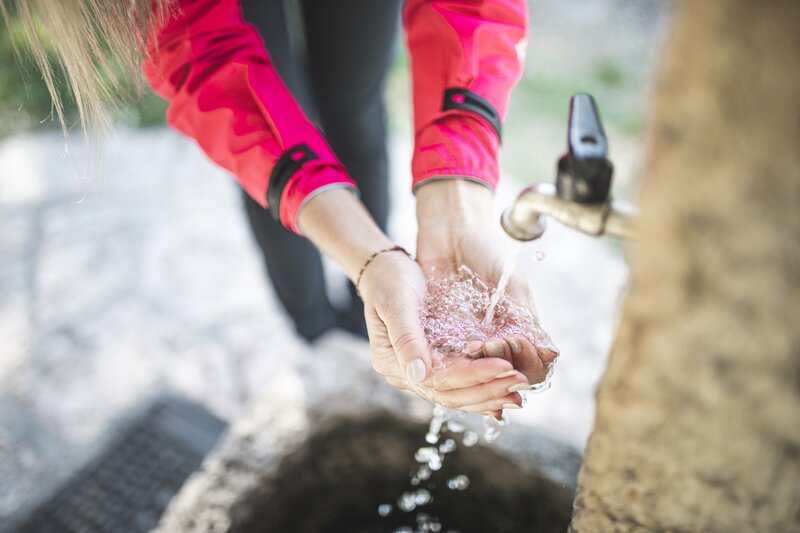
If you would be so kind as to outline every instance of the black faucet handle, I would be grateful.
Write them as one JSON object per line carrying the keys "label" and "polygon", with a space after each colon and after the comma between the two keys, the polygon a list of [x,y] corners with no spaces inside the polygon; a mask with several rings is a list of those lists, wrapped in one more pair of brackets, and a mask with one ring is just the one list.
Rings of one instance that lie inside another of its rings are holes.
{"label": "black faucet handle", "polygon": [[594,98],[586,93],[579,93],[571,97],[568,132],[568,151],[559,159],[556,181],[557,195],[563,199],[585,204],[605,202],[609,196],[614,165],[607,159],[608,143]]}

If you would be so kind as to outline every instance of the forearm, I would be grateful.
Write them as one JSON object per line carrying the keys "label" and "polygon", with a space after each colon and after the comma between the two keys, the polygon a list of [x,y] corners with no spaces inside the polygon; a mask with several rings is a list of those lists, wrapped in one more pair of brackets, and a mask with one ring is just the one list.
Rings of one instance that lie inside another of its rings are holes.
{"label": "forearm", "polygon": [[379,228],[361,202],[350,191],[343,189],[333,189],[319,194],[311,199],[300,211],[298,217],[298,225],[303,234],[310,240],[324,253],[340,265],[351,280],[355,281],[358,275],[368,258],[377,251],[391,247],[395,244]]}

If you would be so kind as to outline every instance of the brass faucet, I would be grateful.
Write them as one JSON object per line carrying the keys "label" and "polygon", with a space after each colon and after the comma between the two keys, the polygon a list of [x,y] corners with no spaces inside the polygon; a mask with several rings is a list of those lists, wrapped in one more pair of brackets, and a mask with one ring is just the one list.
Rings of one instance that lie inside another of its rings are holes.
{"label": "brass faucet", "polygon": [[502,215],[501,224],[509,236],[522,242],[540,238],[545,229],[544,217],[550,217],[570,227],[594,236],[607,235],[628,239],[634,238],[634,223],[638,209],[631,204],[611,199],[610,194],[613,166],[607,157],[608,144],[594,99],[589,94],[579,93],[571,98],[568,132],[568,151],[559,159],[556,184],[536,183],[524,189],[513,203]]}

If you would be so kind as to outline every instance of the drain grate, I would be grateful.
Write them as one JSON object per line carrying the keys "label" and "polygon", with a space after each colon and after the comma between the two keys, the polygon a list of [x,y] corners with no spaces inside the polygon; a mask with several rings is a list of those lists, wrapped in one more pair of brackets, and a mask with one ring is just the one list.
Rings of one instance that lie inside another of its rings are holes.
{"label": "drain grate", "polygon": [[201,407],[174,397],[160,398],[140,417],[120,432],[101,454],[77,474],[51,498],[36,509],[18,529],[16,533],[125,533],[146,532],[156,526],[166,506],[191,473],[197,469],[225,428],[225,423]]}

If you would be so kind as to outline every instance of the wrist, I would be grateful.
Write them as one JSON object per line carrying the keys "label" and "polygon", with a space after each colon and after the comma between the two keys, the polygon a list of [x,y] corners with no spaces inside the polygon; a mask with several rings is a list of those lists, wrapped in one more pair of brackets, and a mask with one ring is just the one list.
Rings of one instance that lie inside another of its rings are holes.
{"label": "wrist", "polygon": [[455,230],[467,230],[471,227],[492,223],[493,191],[485,185],[463,178],[452,178],[450,179],[436,179],[422,184],[415,190],[417,218],[420,233],[451,232]]}
{"label": "wrist", "polygon": [[298,214],[298,225],[303,233],[324,253],[330,257],[341,266],[350,280],[355,282],[363,266],[373,254],[383,249],[390,248],[395,245],[379,228],[360,201],[349,191],[342,189],[333,189],[319,194],[310,200]]}

